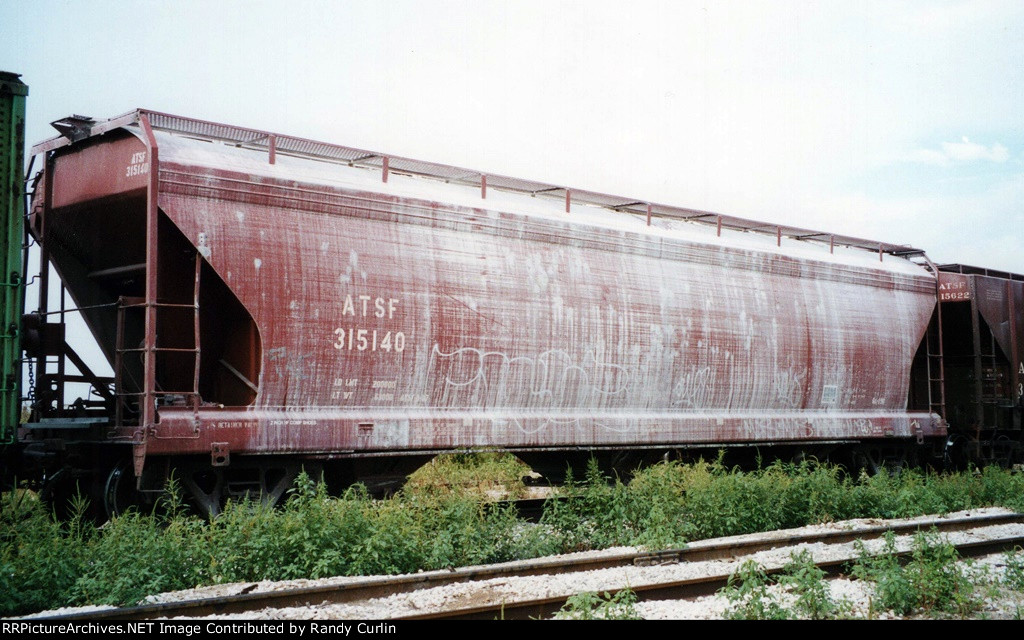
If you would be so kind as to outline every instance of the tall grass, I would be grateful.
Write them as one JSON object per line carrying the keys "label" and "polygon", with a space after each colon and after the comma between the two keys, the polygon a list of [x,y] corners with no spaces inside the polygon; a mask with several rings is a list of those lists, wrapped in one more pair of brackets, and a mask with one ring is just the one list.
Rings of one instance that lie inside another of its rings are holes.
{"label": "tall grass", "polygon": [[76,581],[88,561],[87,547],[95,543],[95,529],[82,519],[87,505],[81,500],[76,501],[69,521],[60,523],[49,514],[31,493],[13,491],[0,496],[0,617],[39,610],[74,601],[73,592]]}
{"label": "tall grass", "polygon": [[541,522],[549,527],[563,552],[625,544],[658,547],[681,545],[690,540],[758,532],[852,518],[897,518],[999,505],[1024,511],[1024,476],[993,467],[977,472],[946,475],[910,470],[895,475],[849,476],[842,467],[810,460],[797,463],[778,462],[751,472],[723,466],[720,461],[689,464],[663,463],[639,472],[629,484],[602,475],[592,462],[583,481],[567,483],[564,502],[550,504]]}
{"label": "tall grass", "polygon": [[338,497],[328,496],[324,488],[302,474],[284,506],[275,510],[253,502],[231,503],[211,522],[184,512],[175,491],[159,514],[127,513],[97,528],[82,519],[83,504],[67,522],[57,522],[31,494],[6,494],[0,502],[0,617],[54,607],[89,603],[134,604],[149,593],[220,583],[351,575],[400,573],[535,557],[552,553],[624,545],[671,547],[692,540],[858,517],[900,517],[995,505],[1024,510],[1024,476],[997,469],[945,476],[916,472],[888,475],[851,477],[838,467],[813,462],[777,463],[751,473],[728,468],[716,461],[693,464],[663,463],[638,472],[629,484],[602,474],[595,463],[562,490],[565,500],[549,500],[539,526],[522,522],[512,508],[481,503],[478,493],[441,490],[431,485],[413,485],[389,500],[375,501],[358,485]]}

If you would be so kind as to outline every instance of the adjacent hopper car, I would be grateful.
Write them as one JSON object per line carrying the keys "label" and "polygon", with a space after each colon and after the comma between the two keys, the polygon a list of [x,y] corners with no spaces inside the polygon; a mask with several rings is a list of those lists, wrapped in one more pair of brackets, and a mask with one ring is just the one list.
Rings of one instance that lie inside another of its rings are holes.
{"label": "adjacent hopper car", "polygon": [[[439,452],[485,449],[509,450],[550,475],[591,454],[610,467],[710,448],[745,447],[791,455],[838,456],[875,466],[914,459],[1019,462],[1024,348],[1024,277],[958,265],[936,266],[922,250],[535,182],[145,110],[101,121],[76,116],[54,123],[61,135],[35,146],[26,219],[29,237],[60,279],[60,300],[50,293],[49,268],[39,270],[39,306],[23,315],[18,360],[31,383],[20,392],[32,415],[20,425],[7,425],[20,459],[46,470],[46,493],[56,498],[83,485],[111,513],[159,492],[173,473],[202,508],[215,513],[226,498],[257,493],[276,500],[304,466],[336,486],[400,478]],[[103,351],[114,376],[96,376],[71,346],[64,319],[79,313]],[[91,392],[71,402],[70,390],[85,384]]]}

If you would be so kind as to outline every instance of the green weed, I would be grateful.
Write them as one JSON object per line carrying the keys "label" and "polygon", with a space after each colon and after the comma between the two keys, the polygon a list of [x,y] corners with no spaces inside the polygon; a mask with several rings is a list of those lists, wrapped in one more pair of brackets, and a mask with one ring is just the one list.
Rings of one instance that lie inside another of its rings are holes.
{"label": "green weed", "polygon": [[723,617],[735,620],[784,620],[792,617],[789,611],[780,604],[776,596],[768,588],[776,583],[757,562],[751,559],[746,561],[729,577],[727,586],[719,593],[727,598],[730,604]]}
{"label": "green weed", "polygon": [[484,499],[498,497],[512,499],[525,496],[527,488],[522,479],[531,472],[530,468],[512,454],[497,452],[441,454],[409,476],[402,490],[407,495],[460,496]]}
{"label": "green weed", "polygon": [[779,581],[795,598],[792,608],[797,617],[814,620],[833,619],[837,617],[850,617],[852,609],[851,605],[846,601],[837,602],[832,598],[825,576],[825,572],[816,566],[810,553],[806,549],[791,555],[791,561],[784,568]]}
{"label": "green weed", "polygon": [[976,592],[975,583],[970,572],[960,566],[960,557],[954,546],[933,531],[919,533],[914,536],[909,561],[902,562],[896,551],[895,537],[891,532],[886,534],[882,553],[874,556],[868,554],[863,544],[858,542],[860,557],[851,571],[856,578],[873,580],[875,594],[882,607],[904,616],[920,612],[940,611],[964,617],[980,608],[982,601]]}
{"label": "green weed", "polygon": [[57,522],[48,508],[39,502],[35,495],[24,492],[10,492],[0,497],[0,616],[12,616],[48,608],[54,605],[71,602],[73,585],[88,561],[82,542],[87,543],[95,534],[94,528],[84,517],[87,506],[82,498],[73,502],[70,518],[67,522]]}
{"label": "green weed", "polygon": [[[791,559],[776,576],[770,576],[755,560],[747,560],[731,575],[727,586],[719,592],[731,603],[723,616],[728,619],[753,619],[760,620],[805,619],[820,620],[851,617],[852,605],[846,601],[835,601],[832,597],[823,571],[815,565],[813,558],[806,549],[791,555]],[[772,585],[778,585],[773,591]]]}
{"label": "green weed", "polygon": [[1005,568],[1002,582],[1008,588],[1015,591],[1024,591],[1024,551],[1019,546],[1004,555]]}
{"label": "green weed", "polygon": [[[858,517],[890,517],[996,505],[1023,508],[1024,475],[996,469],[943,476],[916,471],[855,477],[835,466],[808,460],[797,463],[775,463],[749,472],[727,467],[719,460],[691,464],[661,463],[636,472],[629,483],[602,474],[596,463],[590,463],[582,479],[571,479],[561,491],[566,499],[547,501],[540,526],[522,522],[512,508],[483,504],[479,487],[519,480],[526,468],[513,457],[495,453],[451,456],[428,467],[411,486],[387,500],[373,501],[359,484],[335,498],[305,474],[299,476],[284,506],[274,509],[248,501],[231,503],[210,521],[187,515],[176,481],[153,514],[129,511],[98,530],[85,520],[86,504],[79,500],[67,521],[57,522],[31,492],[8,493],[0,497],[0,615],[17,615],[49,607],[91,603],[133,604],[151,592],[229,582],[407,572],[534,557],[560,552],[629,544],[663,548],[683,545],[690,540]],[[940,575],[939,585],[957,595],[912,596],[912,576],[882,560],[864,564],[863,572],[880,576],[882,590],[903,610],[925,606],[958,612],[970,610],[972,600],[954,576]],[[779,586],[801,605],[787,605],[795,616],[810,617],[831,615],[819,592],[812,591],[813,573]],[[1008,567],[1007,578],[1024,573],[1018,554]],[[920,552],[925,569],[940,562]],[[441,486],[429,487],[430,473]],[[472,491],[461,491],[465,479]]]}
{"label": "green weed", "polygon": [[585,592],[571,596],[557,614],[555,618],[581,620],[638,620],[642,618],[636,608],[637,597],[635,593],[627,587],[618,591],[613,595],[607,592],[600,594],[592,592]]}

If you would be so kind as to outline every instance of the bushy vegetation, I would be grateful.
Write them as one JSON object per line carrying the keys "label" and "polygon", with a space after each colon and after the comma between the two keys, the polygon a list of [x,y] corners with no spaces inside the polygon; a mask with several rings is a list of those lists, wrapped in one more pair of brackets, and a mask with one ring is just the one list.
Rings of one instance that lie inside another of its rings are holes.
{"label": "bushy vegetation", "polygon": [[[860,556],[849,569],[850,576],[868,583],[872,593],[867,608],[857,613],[869,619],[885,613],[901,616],[934,616],[949,615],[963,618],[978,613],[987,598],[999,599],[1007,592],[1020,592],[1024,586],[1017,572],[1022,564],[1018,551],[1006,554],[1006,570],[1002,579],[995,579],[986,567],[962,560],[954,546],[934,530],[914,534],[908,553],[898,553],[895,534],[887,533],[881,549],[870,553],[862,542],[856,542]],[[791,561],[773,576],[752,559],[743,563],[720,592],[730,603],[722,617],[730,619],[830,619],[855,617],[853,604],[845,599],[837,601],[832,596],[824,572],[815,565],[809,553],[805,551],[791,556]]]}
{"label": "bushy vegetation", "polygon": [[34,496],[4,497],[0,557],[0,617],[62,605],[93,604],[134,604],[149,594],[219,583],[351,575],[395,574],[547,555],[555,551],[542,531],[521,521],[512,507],[494,507],[469,497],[452,495],[441,497],[412,493],[381,501],[372,500],[360,485],[335,498],[327,495],[325,489],[303,474],[285,505],[277,510],[255,502],[230,503],[219,516],[208,522],[173,505],[146,516],[134,511],[113,519],[99,529],[75,515],[69,523],[58,523]]}
{"label": "bushy vegetation", "polygon": [[728,586],[719,592],[729,601],[729,606],[723,615],[726,619],[743,620],[781,620],[791,618],[790,613],[769,589],[775,582],[760,564],[753,560],[747,560],[729,577]]}
{"label": "bushy vegetation", "polygon": [[1016,591],[1024,592],[1024,550],[1018,547],[1012,551],[1005,554],[1005,572],[1003,582],[1006,588]]}
{"label": "bushy vegetation", "polygon": [[812,462],[772,465],[750,473],[728,468],[718,462],[689,464],[665,463],[638,472],[629,484],[604,476],[595,463],[563,489],[564,500],[549,500],[539,526],[522,522],[511,507],[481,503],[479,488],[488,467],[517,480],[524,468],[516,460],[492,454],[490,461],[445,459],[427,473],[445,476],[444,467],[464,468],[446,475],[474,477],[468,494],[461,482],[430,483],[421,476],[390,500],[372,500],[358,484],[340,497],[327,496],[324,487],[303,474],[284,505],[274,510],[253,502],[231,503],[211,522],[185,512],[175,491],[171,491],[163,507],[152,514],[129,512],[98,528],[83,519],[84,504],[65,522],[56,522],[31,493],[10,493],[0,501],[0,617],[53,607],[88,603],[133,604],[149,593],[229,582],[411,572],[534,557],[561,552],[628,544],[659,548],[683,545],[688,540],[767,530],[856,517],[901,517],[994,505],[1024,509],[1024,476],[996,469],[950,476],[908,472],[895,476],[849,477],[838,467]]}
{"label": "bushy vegetation", "polygon": [[72,595],[75,584],[87,561],[87,547],[93,542],[95,531],[91,525],[84,523],[82,516],[86,506],[83,501],[77,501],[69,521],[60,523],[48,514],[32,493],[16,492],[4,493],[0,501],[0,617],[45,609],[57,605],[74,601]]}
{"label": "bushy vegetation", "polygon": [[940,611],[964,617],[980,608],[982,599],[976,586],[981,580],[971,574],[970,565],[961,565],[959,554],[953,545],[940,537],[936,532],[918,533],[914,537],[909,559],[903,562],[896,552],[894,535],[890,532],[886,535],[883,551],[879,554],[868,554],[862,542],[857,544],[861,556],[851,572],[857,578],[871,580],[874,584],[875,596],[880,607],[904,616],[920,612]]}
{"label": "bushy vegetation", "polygon": [[809,552],[805,550],[794,554],[778,575],[770,576],[755,560],[746,560],[730,578],[727,587],[720,592],[730,603],[723,617],[738,620],[754,619],[759,620],[806,619],[821,620],[852,617],[852,605],[846,601],[835,601],[824,579],[825,573],[816,566]]}
{"label": "bushy vegetation", "polygon": [[1024,476],[993,467],[980,472],[946,475],[906,470],[897,475],[849,476],[842,467],[810,461],[798,463],[775,463],[753,472],[730,469],[715,461],[691,464],[663,463],[639,472],[629,484],[603,476],[592,461],[582,482],[570,480],[565,489],[566,501],[550,504],[541,523],[548,526],[563,552],[622,545],[678,546],[692,540],[758,532],[854,518],[900,518],[989,506],[1024,509]]}
{"label": "bushy vegetation", "polygon": [[411,475],[405,486],[405,492],[441,496],[453,493],[478,496],[482,498],[497,497],[520,498],[526,494],[527,488],[521,479],[531,473],[531,468],[511,454],[496,452],[479,452],[475,453],[453,453],[439,455]]}

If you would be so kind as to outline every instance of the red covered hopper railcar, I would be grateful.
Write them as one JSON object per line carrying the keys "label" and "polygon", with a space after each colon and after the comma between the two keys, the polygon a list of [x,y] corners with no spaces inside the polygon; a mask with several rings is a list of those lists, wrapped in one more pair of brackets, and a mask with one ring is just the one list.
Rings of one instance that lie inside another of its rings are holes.
{"label": "red covered hopper railcar", "polygon": [[[556,469],[575,454],[655,456],[682,449],[739,445],[779,446],[824,453],[841,446],[877,460],[910,444],[946,442],[943,348],[936,309],[939,270],[918,249],[774,225],[500,176],[141,110],[104,122],[73,118],[57,123],[64,134],[33,149],[46,157],[32,202],[31,229],[113,368],[112,381],[93,376],[84,363],[70,376],[62,362],[73,356],[45,293],[32,326],[36,376],[34,418],[18,434],[22,443],[66,467],[65,478],[88,476],[113,512],[132,499],[135,487],[156,491],[174,470],[201,504],[213,512],[225,497],[257,490],[276,499],[303,465],[320,469],[333,483],[404,474],[437,452],[484,448],[510,449],[538,468]],[[1018,275],[981,276],[1007,283],[1006,314],[1015,333],[1001,360],[1007,389],[1019,382],[1022,285]],[[91,381],[98,398],[65,404],[65,384]]]}

